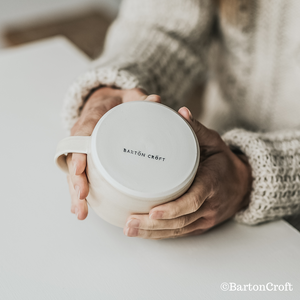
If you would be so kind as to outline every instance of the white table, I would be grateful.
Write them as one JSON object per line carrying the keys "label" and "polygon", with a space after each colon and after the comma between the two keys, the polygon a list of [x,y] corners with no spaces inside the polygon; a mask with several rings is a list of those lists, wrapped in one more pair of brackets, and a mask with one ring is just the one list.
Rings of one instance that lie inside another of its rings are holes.
{"label": "white table", "polygon": [[[300,299],[300,234],[283,220],[255,227],[250,227],[229,222],[202,236],[173,240],[153,241],[125,237],[121,229],[104,222],[91,211],[86,221],[78,221],[70,212],[70,203],[65,176],[52,162],[57,142],[64,136],[59,115],[64,94],[72,81],[89,66],[89,60],[71,44],[62,38],[56,38],[0,52],[0,129],[1,147],[0,164],[1,172],[0,239],[0,299],[44,300],[109,299],[135,300],[152,299]],[[293,286],[293,292],[246,292],[222,291],[219,286],[224,282],[233,282],[237,284],[284,284],[289,281]]]}

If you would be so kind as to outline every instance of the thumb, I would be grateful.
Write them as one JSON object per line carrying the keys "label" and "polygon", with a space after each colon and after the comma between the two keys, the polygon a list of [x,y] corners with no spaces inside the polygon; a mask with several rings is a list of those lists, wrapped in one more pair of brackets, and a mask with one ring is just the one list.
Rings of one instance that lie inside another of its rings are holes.
{"label": "thumb", "polygon": [[187,107],[183,107],[178,110],[178,113],[187,121],[194,131],[198,139],[200,145],[209,142],[209,139],[211,135],[211,131],[194,118],[192,114],[188,108]]}
{"label": "thumb", "polygon": [[161,99],[159,95],[153,94],[152,94],[148,96],[143,100],[148,101],[154,102],[158,103],[161,103]]}

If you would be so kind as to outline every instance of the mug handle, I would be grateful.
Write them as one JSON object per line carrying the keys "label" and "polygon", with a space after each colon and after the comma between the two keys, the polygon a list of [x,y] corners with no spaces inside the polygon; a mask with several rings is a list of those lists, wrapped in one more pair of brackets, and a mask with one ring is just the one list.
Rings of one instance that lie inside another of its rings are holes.
{"label": "mug handle", "polygon": [[91,136],[70,136],[60,141],[57,147],[55,156],[54,160],[58,167],[66,173],[68,174],[69,172],[66,160],[66,156],[70,153],[81,153],[86,154],[89,152]]}

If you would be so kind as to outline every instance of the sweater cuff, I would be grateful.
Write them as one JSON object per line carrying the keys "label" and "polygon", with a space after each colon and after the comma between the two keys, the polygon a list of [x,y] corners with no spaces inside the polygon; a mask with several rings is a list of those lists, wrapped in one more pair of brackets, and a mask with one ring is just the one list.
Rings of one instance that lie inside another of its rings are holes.
{"label": "sweater cuff", "polygon": [[260,133],[255,133],[240,129],[235,129],[228,132],[222,136],[223,139],[228,146],[233,149],[240,149],[247,157],[252,169],[252,174],[253,180],[252,189],[250,197],[250,203],[246,209],[238,212],[234,217],[237,222],[252,225],[280,218],[293,213],[293,208],[281,202],[281,200],[276,195],[278,191],[277,174],[276,167],[272,159],[270,145],[263,140]]}
{"label": "sweater cuff", "polygon": [[119,69],[115,67],[110,67],[106,68],[101,68],[89,71],[75,81],[69,89],[65,97],[63,105],[62,113],[62,117],[64,128],[69,132],[78,119],[79,117],[86,98],[92,89],[96,88],[102,85],[105,86],[113,86],[122,89],[128,89],[139,88],[144,89],[144,87],[140,85],[138,79],[132,74],[127,71]]}

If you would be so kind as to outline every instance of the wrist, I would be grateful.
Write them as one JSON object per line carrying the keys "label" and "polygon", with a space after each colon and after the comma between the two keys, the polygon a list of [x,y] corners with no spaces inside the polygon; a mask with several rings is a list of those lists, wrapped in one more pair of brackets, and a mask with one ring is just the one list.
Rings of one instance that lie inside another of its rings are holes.
{"label": "wrist", "polygon": [[250,196],[252,188],[252,182],[253,182],[251,165],[249,164],[248,159],[246,155],[240,151],[236,153],[234,152],[233,152],[238,159],[242,163],[238,164],[240,165],[240,173],[243,189],[242,198],[241,209],[249,205],[250,200]]}
{"label": "wrist", "polygon": [[234,147],[230,145],[227,145],[228,149],[234,157],[234,162],[237,174],[237,178],[238,186],[240,187],[239,198],[239,205],[237,211],[238,211],[244,208],[249,205],[250,200],[250,196],[252,188],[252,182],[253,182],[251,165],[249,164],[248,157],[238,148]]}

